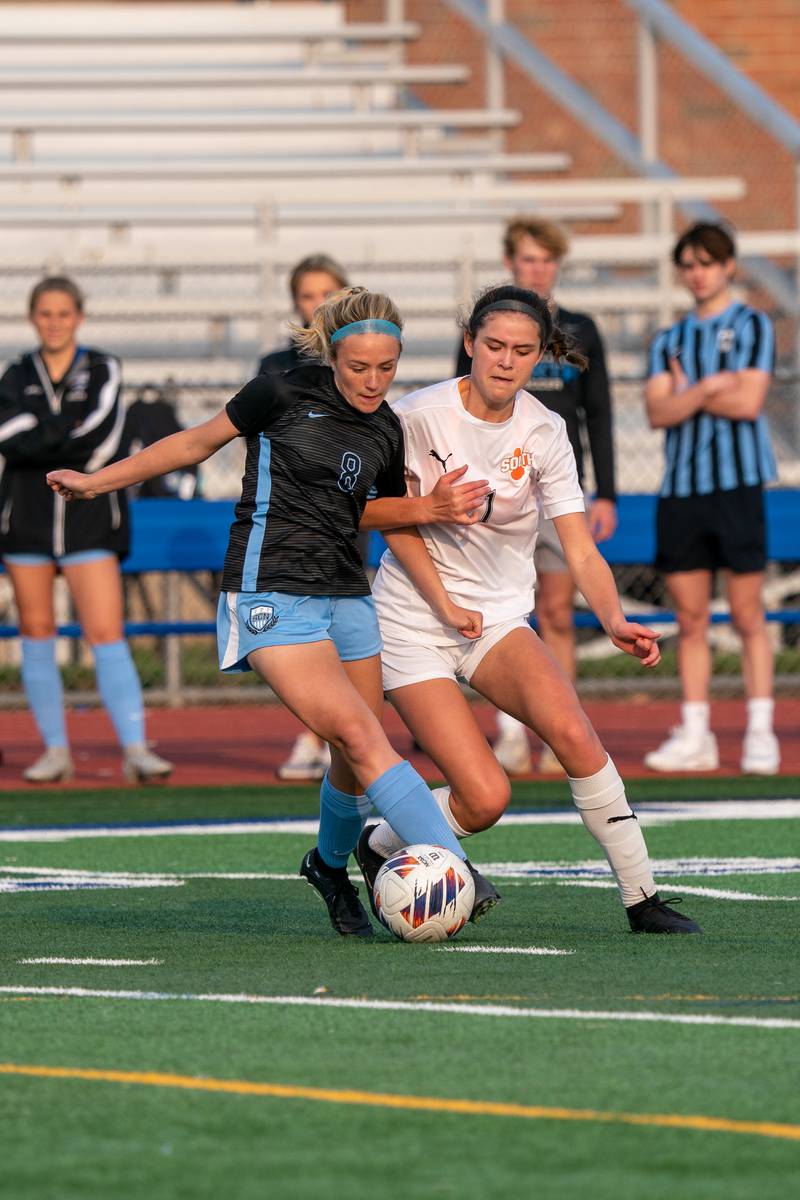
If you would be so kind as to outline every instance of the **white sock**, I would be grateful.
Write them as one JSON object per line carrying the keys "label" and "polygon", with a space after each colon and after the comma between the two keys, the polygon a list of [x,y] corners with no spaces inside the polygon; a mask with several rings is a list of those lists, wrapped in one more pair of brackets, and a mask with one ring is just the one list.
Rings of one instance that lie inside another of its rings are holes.
{"label": "white sock", "polygon": [[747,700],[747,733],[771,733],[773,728],[774,700],[770,698],[755,698]]}
{"label": "white sock", "polygon": [[684,702],[681,706],[681,717],[683,726],[689,731],[699,737],[705,735],[709,732],[710,706],[708,702]]}
{"label": "white sock", "polygon": [[[382,819],[373,829],[369,838],[369,844],[371,848],[383,857],[387,857],[401,849],[405,844],[387,821]],[[463,829],[453,815],[450,804],[451,789],[447,786],[431,790],[434,797],[448,824],[459,839],[470,836],[470,832]]]}
{"label": "white sock", "polygon": [[656,888],[644,839],[635,816],[627,803],[623,782],[609,756],[604,767],[593,776],[579,779],[568,778],[574,802],[588,831],[602,847],[617,882],[623,904],[628,908],[656,892]]}
{"label": "white sock", "polygon": [[497,723],[498,731],[500,735],[508,734],[513,735],[513,734],[525,731],[525,726],[522,722],[502,711],[498,711]]}

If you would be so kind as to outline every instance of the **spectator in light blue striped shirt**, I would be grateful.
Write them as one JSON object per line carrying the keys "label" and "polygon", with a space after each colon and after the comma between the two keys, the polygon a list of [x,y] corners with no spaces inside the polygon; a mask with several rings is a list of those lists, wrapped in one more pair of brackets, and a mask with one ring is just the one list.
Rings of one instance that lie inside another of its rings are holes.
{"label": "spectator in light blue striped shirt", "polygon": [[682,692],[681,723],[662,746],[645,757],[645,766],[661,771],[717,769],[719,763],[716,739],[710,729],[709,695],[711,664],[708,630],[714,572],[723,571],[733,622],[742,639],[743,671],[747,696],[747,725],[740,766],[745,773],[775,774],[781,758],[773,729],[773,656],[768,638],[761,592],[766,558],[763,486],[776,478],[776,468],[763,409],[774,366],[774,333],[767,315],[733,298],[731,287],[736,267],[735,243],[723,225],[699,222],[686,231],[674,246],[673,261],[694,302],[694,311],[654,338],[645,395],[650,426],[665,429],[665,470],[658,504],[656,565],[664,573],[679,625],[678,658]]}

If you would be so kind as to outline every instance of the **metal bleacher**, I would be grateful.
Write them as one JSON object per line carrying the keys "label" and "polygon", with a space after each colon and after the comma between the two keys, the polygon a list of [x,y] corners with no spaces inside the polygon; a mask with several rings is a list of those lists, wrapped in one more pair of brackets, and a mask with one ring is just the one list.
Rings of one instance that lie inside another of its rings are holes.
{"label": "metal bleacher", "polygon": [[[413,88],[425,82],[455,87],[470,74],[461,63],[405,64],[403,47],[420,32],[407,20],[348,25],[340,4],[257,4],[4,6],[0,44],[7,51],[0,66],[0,227],[9,233],[4,289],[0,297],[0,355],[8,356],[25,340],[24,297],[31,278],[44,269],[69,271],[82,281],[90,298],[88,336],[123,355],[129,380],[152,380],[156,368],[176,377],[204,362],[206,377],[232,383],[248,372],[259,349],[278,340],[286,311],[285,276],[293,260],[321,248],[339,257],[361,281],[393,291],[408,315],[408,350],[400,379],[411,380],[440,369],[452,357],[453,310],[496,271],[501,224],[517,211],[533,209],[564,221],[615,222],[629,203],[659,204],[669,220],[673,205],[685,197],[728,198],[741,193],[737,179],[651,181],[621,180],[565,180],[569,154],[503,150],[504,131],[518,123],[520,114],[505,107],[427,109],[416,101]],[[618,311],[623,303],[650,314],[676,299],[646,279],[614,297],[593,286],[596,310]]]}
{"label": "metal bleacher", "polygon": [[[488,83],[484,106],[427,108],[414,89],[433,84],[444,90],[462,87],[471,74],[462,62],[406,63],[404,50],[421,32],[412,21],[348,24],[342,3],[260,3],[3,5],[0,27],[0,220],[4,249],[0,274],[0,358],[9,359],[31,340],[24,307],[31,282],[45,271],[73,274],[89,296],[85,339],[121,355],[129,394],[144,384],[169,385],[185,425],[209,417],[251,372],[258,352],[279,342],[288,307],[286,280],[293,263],[310,252],[326,251],[344,263],[353,281],[386,290],[397,300],[407,324],[397,390],[450,374],[455,344],[455,309],[501,273],[498,251],[503,224],[516,212],[535,212],[566,223],[591,222],[593,233],[573,236],[569,261],[558,292],[563,305],[596,312],[609,346],[613,373],[639,377],[647,335],[685,302],[674,287],[668,256],[680,204],[733,200],[745,193],[740,177],[573,178],[568,150],[543,153],[534,126],[513,152],[506,150],[507,131],[520,128],[521,115]],[[158,633],[188,632],[177,571],[215,571],[241,463],[240,447],[230,446],[203,468],[204,500],[180,505],[178,518],[161,515],[158,500],[134,503],[136,543],[127,571],[165,570],[168,602]],[[638,381],[615,386],[619,481],[624,492],[655,489],[661,437],[646,427]],[[743,233],[741,255],[800,255],[798,233]],[[646,537],[605,547],[616,563],[649,561]],[[167,655],[166,700],[184,699],[174,638]],[[631,495],[622,527],[640,530],[652,496]],[[796,523],[796,494],[770,500],[776,521]]]}

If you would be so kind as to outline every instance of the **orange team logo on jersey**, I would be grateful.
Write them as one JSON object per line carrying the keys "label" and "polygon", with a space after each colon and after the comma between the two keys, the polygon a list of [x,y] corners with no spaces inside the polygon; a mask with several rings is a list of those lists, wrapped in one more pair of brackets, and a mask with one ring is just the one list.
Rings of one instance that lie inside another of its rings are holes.
{"label": "orange team logo on jersey", "polygon": [[516,447],[512,455],[504,458],[501,463],[501,471],[505,473],[508,472],[513,480],[518,481],[523,478],[526,468],[532,467],[532,456],[530,452],[524,451],[519,447]]}

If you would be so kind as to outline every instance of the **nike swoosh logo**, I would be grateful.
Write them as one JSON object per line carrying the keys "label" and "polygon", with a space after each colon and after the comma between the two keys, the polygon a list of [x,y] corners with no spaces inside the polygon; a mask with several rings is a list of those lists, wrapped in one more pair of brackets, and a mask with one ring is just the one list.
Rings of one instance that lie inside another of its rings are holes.
{"label": "nike swoosh logo", "polygon": [[311,419],[325,417],[328,415],[326,412],[309,412],[307,415]]}

